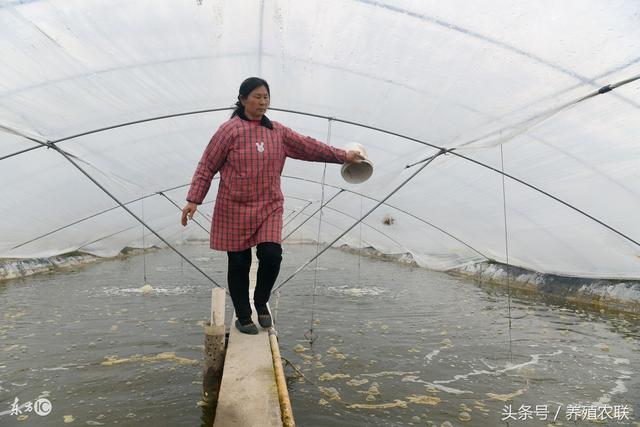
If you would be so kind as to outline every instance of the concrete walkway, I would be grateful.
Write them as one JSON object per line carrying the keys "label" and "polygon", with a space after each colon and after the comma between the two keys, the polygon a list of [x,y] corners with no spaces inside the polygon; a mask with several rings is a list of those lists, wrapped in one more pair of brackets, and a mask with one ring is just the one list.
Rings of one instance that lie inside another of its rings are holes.
{"label": "concrete walkway", "polygon": [[[283,426],[268,334],[267,330],[259,327],[255,307],[253,313],[253,319],[260,331],[258,335],[249,335],[240,333],[235,327],[235,316],[231,323],[229,340],[226,353],[222,382],[215,418],[214,427],[258,427]],[[257,268],[257,260],[254,255],[250,275],[251,301],[254,287]]]}

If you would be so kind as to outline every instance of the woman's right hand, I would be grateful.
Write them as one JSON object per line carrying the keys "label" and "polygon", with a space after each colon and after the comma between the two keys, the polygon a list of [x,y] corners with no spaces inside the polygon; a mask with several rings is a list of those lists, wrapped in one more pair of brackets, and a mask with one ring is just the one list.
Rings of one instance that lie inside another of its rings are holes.
{"label": "woman's right hand", "polygon": [[366,159],[365,158],[360,152],[361,151],[353,150],[348,150],[346,154],[346,162],[349,163],[359,163]]}
{"label": "woman's right hand", "polygon": [[196,212],[197,210],[197,206],[195,203],[189,202],[188,203],[182,210],[182,215],[181,224],[184,226],[188,225],[187,224],[187,219],[191,220]]}

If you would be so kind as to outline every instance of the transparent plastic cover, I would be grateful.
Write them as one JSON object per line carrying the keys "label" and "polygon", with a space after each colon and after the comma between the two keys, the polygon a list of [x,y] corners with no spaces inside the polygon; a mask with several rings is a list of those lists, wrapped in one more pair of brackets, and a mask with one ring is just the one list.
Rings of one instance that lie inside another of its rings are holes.
{"label": "transparent plastic cover", "polygon": [[[142,244],[143,226],[79,170],[78,166],[172,244],[207,237],[206,231],[192,223],[184,229],[178,222],[193,171],[213,132],[228,118],[242,79],[253,75],[265,78],[271,86],[271,119],[340,148],[353,141],[365,146],[375,174],[363,184],[349,184],[340,177],[340,165],[326,165],[288,159],[282,180],[285,197],[285,234],[312,215],[321,204],[343,189],[323,210],[319,239],[329,243],[393,191],[393,195],[335,244],[371,246],[384,253],[410,253],[421,266],[443,270],[490,259],[509,263],[541,272],[583,277],[640,278],[640,80],[640,5],[637,1],[477,2],[340,0],[186,1],[0,0],[0,258],[49,256],[78,250],[106,257]],[[318,214],[288,239],[318,239]],[[201,212],[210,216],[218,185],[215,179]],[[145,246],[163,244],[147,230]],[[610,91],[598,89],[623,82]]]}

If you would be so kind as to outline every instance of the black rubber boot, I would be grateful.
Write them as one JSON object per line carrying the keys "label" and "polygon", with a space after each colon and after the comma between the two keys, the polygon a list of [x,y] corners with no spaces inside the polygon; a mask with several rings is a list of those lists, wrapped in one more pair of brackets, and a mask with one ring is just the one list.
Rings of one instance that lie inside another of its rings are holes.
{"label": "black rubber boot", "polygon": [[245,320],[244,318],[242,322],[238,318],[235,323],[236,328],[242,333],[254,335],[259,333],[259,331],[257,327],[253,322],[251,319]]}
{"label": "black rubber boot", "polygon": [[265,328],[269,328],[272,327],[272,319],[269,311],[266,305],[264,306],[256,306],[256,310],[258,315],[258,321],[261,327]]}

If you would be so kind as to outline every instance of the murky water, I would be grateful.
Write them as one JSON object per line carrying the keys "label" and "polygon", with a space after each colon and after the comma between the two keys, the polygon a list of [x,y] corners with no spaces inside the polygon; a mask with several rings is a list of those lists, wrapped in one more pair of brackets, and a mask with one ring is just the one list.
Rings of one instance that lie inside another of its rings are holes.
{"label": "murky water", "polygon": [[[640,319],[590,311],[519,297],[511,297],[511,331],[508,325],[508,300],[506,290],[490,288],[438,273],[331,250],[321,258],[317,269],[310,267],[285,286],[277,302],[277,319],[282,355],[297,368],[286,367],[295,418],[299,426],[403,426],[407,425],[522,426],[574,425],[577,417],[579,425],[593,425],[588,419],[604,419],[596,425],[639,425]],[[210,285],[173,253],[164,250],[146,254],[147,278],[153,290],[143,289],[143,256],[108,261],[75,270],[0,283],[0,425],[73,425],[198,426],[207,421],[206,413],[198,405],[201,395],[202,322],[208,318]],[[205,245],[183,246],[183,250],[212,276],[224,284],[226,255],[210,251]],[[315,246],[286,246],[282,278],[315,253]],[[54,407],[49,415],[39,416],[24,404],[46,397]],[[9,414],[16,397],[23,414]]]}

